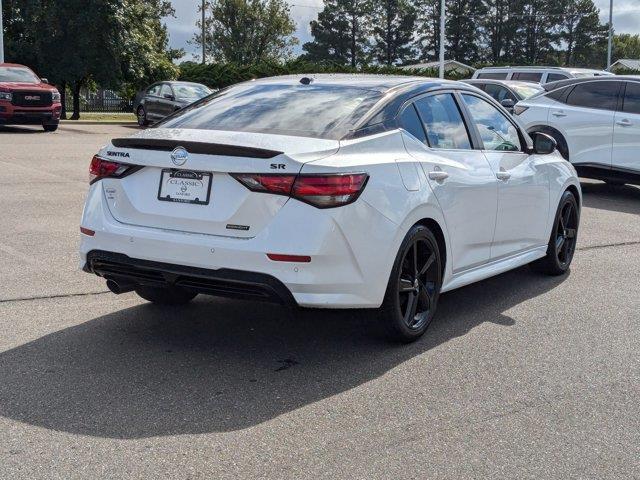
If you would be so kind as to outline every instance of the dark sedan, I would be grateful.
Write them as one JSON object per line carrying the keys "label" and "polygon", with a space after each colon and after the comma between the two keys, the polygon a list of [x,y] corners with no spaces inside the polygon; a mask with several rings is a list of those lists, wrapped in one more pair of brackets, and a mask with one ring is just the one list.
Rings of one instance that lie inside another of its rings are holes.
{"label": "dark sedan", "polygon": [[513,113],[514,106],[518,101],[526,99],[544,90],[542,86],[538,84],[529,82],[486,79],[474,79],[472,80],[463,80],[464,82],[472,85],[484,91],[495,99],[505,107],[509,112]]}
{"label": "dark sedan", "polygon": [[212,90],[202,84],[187,82],[166,81],[156,83],[147,88],[137,100],[135,112],[140,126],[144,126],[161,120],[176,111],[212,93]]}

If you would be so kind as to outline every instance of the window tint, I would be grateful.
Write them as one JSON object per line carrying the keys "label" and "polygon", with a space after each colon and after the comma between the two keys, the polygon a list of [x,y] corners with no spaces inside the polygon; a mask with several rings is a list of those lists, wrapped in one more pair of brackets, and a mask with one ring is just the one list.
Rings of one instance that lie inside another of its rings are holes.
{"label": "window tint", "polygon": [[400,123],[403,129],[410,133],[419,140],[427,144],[425,133],[423,127],[413,104],[412,104],[403,110],[400,119]]}
{"label": "window tint", "polygon": [[471,149],[471,145],[468,133],[460,112],[452,94],[439,94],[422,98],[416,101],[415,104],[426,131],[428,143],[432,148],[453,149]]}
{"label": "window tint", "polygon": [[503,114],[492,105],[486,101],[478,97],[466,94],[462,94],[463,98],[479,130],[484,146],[485,150],[504,151],[521,151],[521,145],[517,129]]}
{"label": "window tint", "polygon": [[258,83],[247,82],[223,90],[179,111],[178,113],[159,125],[166,128],[200,129],[277,134],[332,139],[339,139],[345,136],[383,96],[379,90],[343,85],[322,84]]}
{"label": "window tint", "polygon": [[529,81],[536,82],[540,82],[542,78],[542,72],[515,72],[512,76],[511,80]]}
{"label": "window tint", "polygon": [[513,94],[506,88],[500,85],[494,84],[487,84],[484,90],[491,96],[499,102],[505,99],[510,99],[514,101],[518,101]]}
{"label": "window tint", "polygon": [[173,95],[173,92],[169,84],[163,84],[162,87],[160,94],[160,96],[164,97],[166,95]]}
{"label": "window tint", "polygon": [[40,79],[30,70],[26,68],[18,67],[0,67],[0,82],[12,82],[35,83],[39,83]]}
{"label": "window tint", "polygon": [[568,91],[568,90],[573,87],[563,87],[565,88],[560,88],[552,91],[546,94],[546,96],[560,102],[566,102],[566,98],[565,98]]}
{"label": "window tint", "polygon": [[628,82],[626,87],[626,91],[624,101],[624,105],[623,110],[629,113],[640,114],[640,83]]}
{"label": "window tint", "polygon": [[601,109],[612,110],[616,109],[619,88],[620,82],[610,81],[593,81],[595,82],[578,83],[569,94],[565,103],[576,106]]}
{"label": "window tint", "polygon": [[477,78],[480,79],[494,79],[503,80],[507,78],[507,73],[505,72],[501,72],[503,73],[497,72],[494,73],[490,72],[486,72],[488,73],[482,73],[478,74]]}
{"label": "window tint", "polygon": [[160,94],[160,90],[162,86],[161,84],[157,84],[159,85],[152,86],[147,92],[148,95],[156,95],[156,96]]}
{"label": "window tint", "polygon": [[546,81],[549,83],[562,80],[569,78],[568,76],[561,74],[553,73],[549,73]]}
{"label": "window tint", "polygon": [[179,84],[174,84],[173,89],[177,98],[193,100],[199,99],[211,94],[211,90],[203,85]]}

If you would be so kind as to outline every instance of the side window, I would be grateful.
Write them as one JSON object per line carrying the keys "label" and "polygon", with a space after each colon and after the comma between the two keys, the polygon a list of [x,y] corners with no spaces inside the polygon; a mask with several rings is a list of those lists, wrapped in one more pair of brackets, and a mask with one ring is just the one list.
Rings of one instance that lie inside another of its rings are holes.
{"label": "side window", "polygon": [[640,83],[628,82],[626,87],[626,91],[624,101],[623,111],[626,112],[636,114],[640,114]]}
{"label": "side window", "polygon": [[547,83],[549,83],[557,81],[564,80],[568,78],[566,75],[554,73],[549,73],[547,77]]}
{"label": "side window", "polygon": [[510,99],[514,101],[518,101],[513,94],[506,88],[500,85],[494,84],[487,84],[485,90],[488,94],[498,101],[500,102],[505,99]]}
{"label": "side window", "polygon": [[416,107],[425,129],[429,146],[434,148],[449,149],[472,149],[469,136],[461,114],[452,94],[436,94],[419,99],[415,103]]}
{"label": "side window", "polygon": [[162,97],[164,97],[166,95],[173,95],[173,92],[171,86],[168,84],[164,84],[162,85],[162,89],[160,95]]}
{"label": "side window", "polygon": [[527,81],[536,82],[540,82],[542,78],[542,72],[514,72],[511,79],[514,80]]}
{"label": "side window", "polygon": [[473,95],[463,94],[462,96],[479,130],[484,146],[485,150],[504,151],[511,151],[516,152],[522,150],[517,128],[497,109],[494,106],[482,99]]}
{"label": "side window", "polygon": [[620,82],[612,81],[592,81],[594,82],[578,83],[568,96],[566,102],[567,104],[581,107],[602,109],[609,110],[616,110]]}
{"label": "side window", "polygon": [[566,98],[565,98],[568,91],[574,87],[571,86],[567,86],[569,87],[565,87],[554,90],[546,94],[546,96],[560,102],[566,103]]}
{"label": "side window", "polygon": [[404,129],[415,137],[423,143],[427,143],[425,132],[419,117],[413,104],[409,104],[403,111],[400,116],[400,124]]}
{"label": "side window", "polygon": [[162,84],[158,84],[151,87],[147,92],[148,95],[152,95],[157,96],[159,95]]}
{"label": "side window", "polygon": [[482,73],[478,74],[476,78],[481,79],[488,79],[505,80],[507,77],[507,72],[488,72],[486,73]]}

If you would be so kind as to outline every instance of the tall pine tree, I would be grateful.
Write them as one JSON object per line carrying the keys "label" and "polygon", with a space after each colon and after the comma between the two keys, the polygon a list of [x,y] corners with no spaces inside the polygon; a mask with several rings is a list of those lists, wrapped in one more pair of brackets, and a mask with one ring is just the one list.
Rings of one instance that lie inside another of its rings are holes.
{"label": "tall pine tree", "polygon": [[332,61],[342,64],[348,64],[354,67],[366,63],[368,47],[367,14],[370,10],[370,5],[365,0],[324,0],[324,9],[318,14],[318,19],[311,22],[311,33],[314,39],[304,44],[303,48],[306,58],[313,61]]}
{"label": "tall pine tree", "polygon": [[480,60],[483,47],[480,32],[480,21],[487,12],[487,8],[482,0],[452,0],[447,3],[446,38],[447,44],[446,48],[447,58],[469,63],[474,63]]}
{"label": "tall pine tree", "polygon": [[377,2],[373,2],[370,14],[371,29],[373,34],[373,43],[371,53],[378,62],[389,66],[400,63],[406,63],[412,60],[414,55],[413,40],[417,14],[415,8],[409,0],[382,0]]}

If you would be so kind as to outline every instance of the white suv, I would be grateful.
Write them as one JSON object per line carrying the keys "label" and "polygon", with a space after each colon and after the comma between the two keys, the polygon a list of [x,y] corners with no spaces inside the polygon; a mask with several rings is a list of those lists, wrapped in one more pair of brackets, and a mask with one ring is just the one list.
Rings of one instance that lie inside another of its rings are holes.
{"label": "white suv", "polygon": [[132,291],[151,302],[167,304],[187,303],[199,293],[322,308],[378,308],[395,339],[412,342],[424,332],[435,315],[439,294],[534,261],[535,269],[559,276],[567,271],[575,250],[581,203],[580,186],[574,170],[555,150],[555,141],[544,133],[528,136],[510,115],[489,96],[468,84],[426,78],[346,75],[320,75],[309,77],[277,77],[238,84],[186,107],[154,127],[129,138],[112,139],[91,161],[91,181],[81,225],[81,258],[85,270],[103,277],[114,294]]}
{"label": "white suv", "polygon": [[534,82],[543,84],[573,78],[583,78],[603,76],[612,76],[612,73],[602,70],[579,68],[549,67],[521,66],[523,67],[485,67],[474,72],[473,79],[510,80]]}
{"label": "white suv", "polygon": [[514,112],[529,131],[544,131],[556,139],[560,153],[575,166],[580,176],[604,180],[611,184],[640,183],[640,76],[616,76],[585,79],[574,79],[545,85],[545,92],[520,102],[515,106]]}

